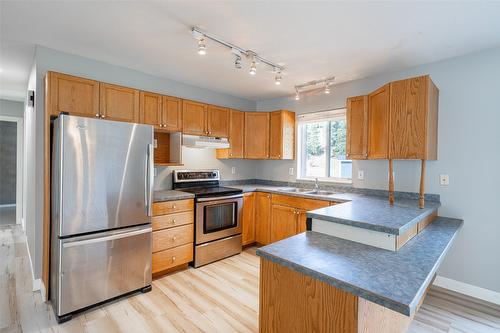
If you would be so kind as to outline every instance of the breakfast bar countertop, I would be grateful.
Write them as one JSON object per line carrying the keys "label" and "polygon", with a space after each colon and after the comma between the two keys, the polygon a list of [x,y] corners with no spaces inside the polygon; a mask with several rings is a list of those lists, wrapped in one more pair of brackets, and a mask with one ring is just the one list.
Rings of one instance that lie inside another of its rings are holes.
{"label": "breakfast bar countertop", "polygon": [[439,217],[398,251],[390,251],[319,233],[310,231],[262,247],[257,250],[257,255],[265,259],[284,266],[327,283],[335,287],[408,316],[413,315],[435,275],[438,268],[463,224],[463,220]]}

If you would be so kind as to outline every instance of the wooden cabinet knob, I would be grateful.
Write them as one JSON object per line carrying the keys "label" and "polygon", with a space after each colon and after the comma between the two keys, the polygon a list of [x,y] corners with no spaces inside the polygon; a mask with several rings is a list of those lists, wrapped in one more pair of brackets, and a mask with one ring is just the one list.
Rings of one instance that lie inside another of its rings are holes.
{"label": "wooden cabinet knob", "polygon": [[176,222],[176,220],[174,218],[171,222],[171,224],[175,224]]}
{"label": "wooden cabinet knob", "polygon": [[103,114],[101,117],[104,119],[106,116]]}
{"label": "wooden cabinet knob", "polygon": [[95,114],[96,117],[100,117],[100,114],[98,113]]}
{"label": "wooden cabinet knob", "polygon": [[176,241],[177,239],[176,235],[175,237],[174,235],[172,238],[172,241]]}
{"label": "wooden cabinet knob", "polygon": [[233,156],[233,154],[231,153],[228,155]]}
{"label": "wooden cabinet knob", "polygon": [[176,261],[176,257],[174,255],[172,258],[172,262],[175,262]]}
{"label": "wooden cabinet knob", "polygon": [[175,204],[171,207],[174,209],[176,209],[176,205]]}

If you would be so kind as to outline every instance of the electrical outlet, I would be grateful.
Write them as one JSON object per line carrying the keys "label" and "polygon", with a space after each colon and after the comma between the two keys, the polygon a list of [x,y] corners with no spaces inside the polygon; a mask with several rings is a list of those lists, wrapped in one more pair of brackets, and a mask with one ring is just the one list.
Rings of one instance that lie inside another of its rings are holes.
{"label": "electrical outlet", "polygon": [[443,174],[439,176],[440,184],[442,186],[448,186],[449,184],[449,175]]}
{"label": "electrical outlet", "polygon": [[364,180],[364,170],[358,170],[358,180]]}
{"label": "electrical outlet", "polygon": [[236,172],[236,168],[234,167],[231,168],[231,173],[234,175]]}
{"label": "electrical outlet", "polygon": [[294,175],[294,168],[292,167],[290,168],[289,169],[289,175]]}

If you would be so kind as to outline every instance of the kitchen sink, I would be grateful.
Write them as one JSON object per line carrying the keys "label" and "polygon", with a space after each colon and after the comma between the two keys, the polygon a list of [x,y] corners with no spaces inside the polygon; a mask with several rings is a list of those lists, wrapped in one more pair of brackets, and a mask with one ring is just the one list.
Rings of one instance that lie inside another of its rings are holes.
{"label": "kitchen sink", "polygon": [[278,190],[280,191],[292,193],[309,193],[315,190],[310,189],[298,188],[282,188]]}
{"label": "kitchen sink", "polygon": [[322,190],[314,190],[307,192],[307,194],[320,195],[332,195],[337,193],[337,192]]}

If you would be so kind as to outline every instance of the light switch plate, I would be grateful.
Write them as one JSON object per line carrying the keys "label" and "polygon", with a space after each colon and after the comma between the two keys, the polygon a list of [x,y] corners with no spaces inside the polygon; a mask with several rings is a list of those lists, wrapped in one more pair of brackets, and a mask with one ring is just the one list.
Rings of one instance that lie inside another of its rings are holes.
{"label": "light switch plate", "polygon": [[294,175],[294,168],[292,167],[293,168],[289,168],[289,175]]}
{"label": "light switch plate", "polygon": [[231,173],[234,175],[236,172],[236,168],[234,167],[231,168]]}
{"label": "light switch plate", "polygon": [[364,170],[358,170],[358,180],[364,180]]}
{"label": "light switch plate", "polygon": [[442,173],[439,177],[440,185],[443,186],[448,186],[449,184],[449,175],[443,174]]}

